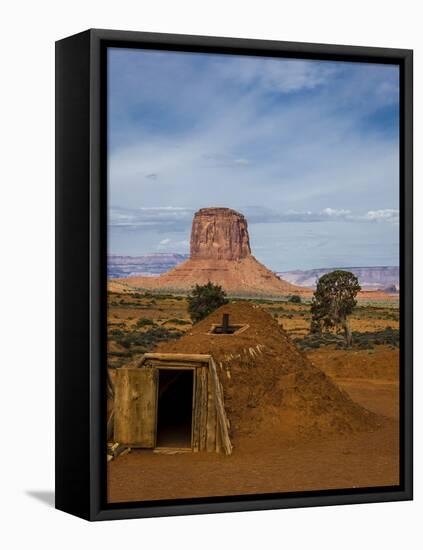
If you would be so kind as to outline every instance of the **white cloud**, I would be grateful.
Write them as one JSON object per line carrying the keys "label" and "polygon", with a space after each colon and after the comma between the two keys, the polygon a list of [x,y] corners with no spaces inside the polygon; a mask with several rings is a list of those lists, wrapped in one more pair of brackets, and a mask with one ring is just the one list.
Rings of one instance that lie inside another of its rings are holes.
{"label": "white cloud", "polygon": [[381,209],[379,210],[374,210],[366,212],[365,219],[371,221],[381,222],[399,223],[399,210],[395,209]]}
{"label": "white cloud", "polygon": [[223,79],[235,81],[246,86],[253,85],[262,90],[274,92],[289,93],[307,89],[312,89],[325,84],[336,71],[336,65],[332,63],[320,63],[304,60],[249,58],[238,58],[230,62],[216,62],[217,71]]}
{"label": "white cloud", "polygon": [[241,157],[237,158],[232,155],[228,154],[218,154],[205,154],[204,157],[205,160],[215,166],[229,167],[234,166],[247,166],[251,164],[250,160],[246,158]]}
{"label": "white cloud", "polygon": [[148,207],[130,208],[112,207],[109,211],[109,218],[108,223],[111,228],[132,230],[143,229],[148,229],[161,232],[168,231],[180,231],[186,228],[187,224],[191,223],[193,213],[192,209],[188,208],[167,206],[161,207]]}
{"label": "white cloud", "polygon": [[[314,223],[331,221],[342,222],[375,222],[398,223],[399,219],[399,209],[378,209],[365,212],[353,211],[348,209],[327,207],[320,210],[289,210],[281,211],[267,207],[253,206],[246,206],[237,209],[247,217],[247,221],[251,224],[272,223],[287,223],[294,222],[299,223],[310,222]],[[189,231],[195,210],[187,207],[180,207],[167,206],[163,207],[142,207],[137,209],[121,208],[114,208],[109,211],[109,226],[116,228],[136,230],[149,230],[161,232],[168,231],[174,232]],[[167,237],[160,240],[159,244],[164,247],[173,241]],[[180,240],[177,245],[185,246],[189,244],[187,240]]]}
{"label": "white cloud", "polygon": [[392,209],[370,211],[363,213],[346,209],[333,208],[327,207],[319,211],[305,210],[299,210],[277,211],[270,208],[262,207],[247,207],[243,209],[249,222],[258,224],[263,223],[289,223],[293,222],[297,223],[340,222],[371,222],[375,221],[391,223],[396,223],[399,219],[399,211]]}
{"label": "white cloud", "polygon": [[347,217],[351,214],[351,210],[341,209],[340,209],[327,208],[323,209],[322,214],[329,216],[327,217],[339,218],[343,218]]}
{"label": "white cloud", "polygon": [[189,250],[189,241],[185,239],[180,240],[176,240],[169,238],[164,238],[159,242],[157,246],[157,250],[175,253],[187,253]]}

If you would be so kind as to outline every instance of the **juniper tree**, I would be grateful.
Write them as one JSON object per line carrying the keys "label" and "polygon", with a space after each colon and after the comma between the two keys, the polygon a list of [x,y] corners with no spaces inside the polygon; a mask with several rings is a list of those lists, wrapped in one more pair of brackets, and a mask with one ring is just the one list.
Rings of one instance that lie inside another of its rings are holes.
{"label": "juniper tree", "polygon": [[356,298],[357,293],[361,290],[357,277],[351,272],[341,270],[337,270],[321,276],[318,281],[311,305],[311,332],[322,331],[323,327],[327,329],[343,327],[345,339],[347,346],[351,346],[352,342],[352,335],[348,319],[357,303]]}
{"label": "juniper tree", "polygon": [[188,297],[188,311],[193,322],[195,323],[201,320],[222,305],[227,304],[226,294],[221,286],[209,282],[204,285],[197,285],[193,288],[192,292]]}

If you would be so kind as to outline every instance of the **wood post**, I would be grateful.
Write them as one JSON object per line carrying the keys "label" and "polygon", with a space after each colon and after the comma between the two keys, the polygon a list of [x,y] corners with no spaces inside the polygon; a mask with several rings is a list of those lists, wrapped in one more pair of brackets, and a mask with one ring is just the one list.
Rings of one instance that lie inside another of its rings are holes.
{"label": "wood post", "polygon": [[200,451],[206,451],[207,435],[207,405],[208,399],[207,376],[207,367],[201,367],[198,371],[200,376],[202,389],[200,399]]}
{"label": "wood post", "polygon": [[208,387],[207,418],[207,437],[206,448],[208,452],[216,452],[216,406],[214,396],[212,389],[212,383],[210,369],[207,373],[208,381]]}
{"label": "wood post", "polygon": [[112,410],[109,417],[107,421],[107,441],[112,441],[114,438],[114,410]]}
{"label": "wood post", "polygon": [[229,456],[232,452],[232,446],[228,431],[228,423],[224,406],[223,393],[221,390],[220,383],[217,373],[216,364],[211,356],[209,363],[209,366],[212,378],[213,389],[216,402],[217,424],[220,429],[220,433],[222,441],[222,445],[224,452]]}
{"label": "wood post", "polygon": [[192,420],[193,424],[193,436],[192,446],[194,452],[198,452],[200,447],[200,406],[201,386],[201,382],[197,368],[194,374],[195,378],[195,392],[194,399],[193,416]]}

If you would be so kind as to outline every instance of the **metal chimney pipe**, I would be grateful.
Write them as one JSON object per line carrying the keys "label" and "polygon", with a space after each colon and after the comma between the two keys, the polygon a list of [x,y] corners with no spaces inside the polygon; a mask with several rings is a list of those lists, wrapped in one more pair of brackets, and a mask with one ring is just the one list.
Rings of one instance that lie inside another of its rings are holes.
{"label": "metal chimney pipe", "polygon": [[229,315],[228,313],[224,313],[222,319],[222,332],[226,334],[229,332]]}

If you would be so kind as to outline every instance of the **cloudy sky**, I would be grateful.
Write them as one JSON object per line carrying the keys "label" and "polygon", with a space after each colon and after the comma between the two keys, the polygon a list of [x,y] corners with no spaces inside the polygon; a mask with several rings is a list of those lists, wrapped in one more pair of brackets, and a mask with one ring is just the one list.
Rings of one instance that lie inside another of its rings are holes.
{"label": "cloudy sky", "polygon": [[399,247],[398,205],[399,165],[399,75],[397,66],[169,52],[111,48],[108,54],[108,127],[109,253],[127,255],[167,252],[188,253],[192,215],[199,208],[213,206],[230,207],[245,214],[248,220],[252,250],[256,258],[275,271],[341,266],[398,265]]}

